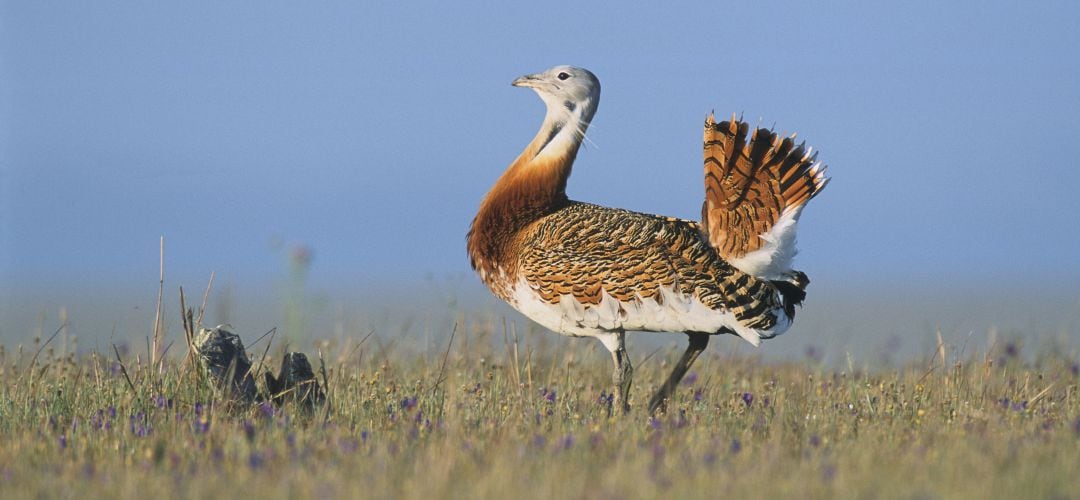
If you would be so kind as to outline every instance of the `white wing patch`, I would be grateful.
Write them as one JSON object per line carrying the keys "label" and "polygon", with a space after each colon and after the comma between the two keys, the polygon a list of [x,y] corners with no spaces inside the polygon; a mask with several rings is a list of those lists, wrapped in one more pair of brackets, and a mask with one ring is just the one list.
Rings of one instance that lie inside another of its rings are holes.
{"label": "white wing patch", "polygon": [[799,216],[805,205],[799,205],[786,210],[768,232],[758,236],[765,242],[761,247],[738,258],[733,257],[727,258],[728,262],[743,272],[760,278],[774,280],[784,279],[785,275],[792,270],[792,261],[797,253],[796,242],[796,228]]}
{"label": "white wing patch", "polygon": [[518,311],[544,327],[564,335],[597,337],[612,331],[694,332],[713,333],[725,328],[732,331],[754,346],[760,345],[761,340],[779,335],[788,329],[791,323],[781,308],[771,312],[777,316],[777,321],[773,328],[767,330],[753,329],[742,325],[732,312],[710,309],[694,297],[680,293],[671,288],[661,289],[662,303],[650,298],[621,302],[603,291],[601,302],[596,305],[584,305],[570,295],[565,295],[555,304],[544,301],[524,279],[520,279],[514,287],[510,303]]}

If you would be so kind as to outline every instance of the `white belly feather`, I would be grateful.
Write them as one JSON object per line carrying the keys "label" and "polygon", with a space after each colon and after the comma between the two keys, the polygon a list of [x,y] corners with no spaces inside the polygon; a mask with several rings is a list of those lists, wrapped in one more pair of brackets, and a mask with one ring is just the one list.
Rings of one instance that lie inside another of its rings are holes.
{"label": "white belly feather", "polygon": [[725,328],[732,331],[753,345],[758,346],[762,338],[770,338],[785,332],[792,323],[781,310],[772,311],[777,317],[777,323],[769,330],[755,329],[743,326],[731,311],[710,309],[694,297],[677,292],[671,288],[661,288],[662,304],[651,298],[619,301],[603,290],[601,302],[597,305],[584,305],[570,295],[564,295],[557,304],[547,303],[523,278],[515,284],[510,303],[517,310],[539,324],[558,333],[573,336],[595,336],[613,331],[638,331],[715,333]]}

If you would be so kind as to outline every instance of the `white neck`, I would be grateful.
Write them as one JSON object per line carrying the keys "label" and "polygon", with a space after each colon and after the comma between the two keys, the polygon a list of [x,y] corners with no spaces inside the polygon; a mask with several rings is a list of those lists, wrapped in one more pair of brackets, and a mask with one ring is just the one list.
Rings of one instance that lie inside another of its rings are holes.
{"label": "white neck", "polygon": [[591,120],[595,113],[598,106],[598,99],[590,98],[579,102],[563,101],[547,96],[541,96],[547,106],[547,111],[539,131],[527,150],[532,152],[532,157],[535,158],[570,155],[575,155],[584,137]]}

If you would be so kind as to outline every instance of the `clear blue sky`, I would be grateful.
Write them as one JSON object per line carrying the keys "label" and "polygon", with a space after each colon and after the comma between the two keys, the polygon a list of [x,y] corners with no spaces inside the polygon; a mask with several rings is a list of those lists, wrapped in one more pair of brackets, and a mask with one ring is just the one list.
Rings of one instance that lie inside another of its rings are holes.
{"label": "clear blue sky", "polygon": [[579,157],[568,191],[573,199],[697,219],[702,197],[700,127],[707,111],[743,113],[750,120],[800,134],[829,166],[834,182],[803,214],[798,263],[816,282],[923,286],[1075,282],[1080,276],[1080,10],[1076,2],[836,2],[831,4],[748,2],[638,9],[593,2],[468,3],[464,2],[2,2],[0,23],[0,286],[9,291],[75,287],[105,296],[114,288],[157,282],[158,236],[165,235],[171,283],[200,287],[208,273],[254,287],[284,274],[284,245],[306,244],[313,252],[312,284],[331,291],[370,287],[392,279],[419,283],[426,275],[466,275],[465,232],[482,195],[536,131],[544,109],[534,94],[508,85],[514,77],[561,63],[588,67],[602,79],[603,92],[589,147]]}

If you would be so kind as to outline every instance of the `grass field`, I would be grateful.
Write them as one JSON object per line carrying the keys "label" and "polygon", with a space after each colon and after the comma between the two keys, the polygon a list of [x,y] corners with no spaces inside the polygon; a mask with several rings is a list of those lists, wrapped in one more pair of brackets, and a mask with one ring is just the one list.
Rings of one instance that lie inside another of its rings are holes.
{"label": "grass field", "polygon": [[[319,370],[318,351],[324,352],[329,402],[312,415],[267,404],[236,408],[221,402],[208,381],[176,352],[154,365],[133,350],[65,354],[43,343],[0,350],[0,497],[154,497],[481,498],[794,497],[833,498],[1080,498],[1080,368],[1076,355],[1043,345],[1037,354],[1010,343],[958,358],[943,349],[908,365],[855,371],[830,368],[811,361],[766,364],[752,357],[726,355],[715,341],[686,378],[665,416],[651,420],[641,408],[680,352],[633,353],[636,367],[632,414],[609,416],[610,357],[584,340],[479,341],[485,337],[502,340],[501,332],[459,333],[454,342],[428,354],[379,347],[378,342],[318,343],[306,349]],[[258,365],[266,343],[247,347]],[[275,366],[281,350],[276,346],[262,367]]]}

